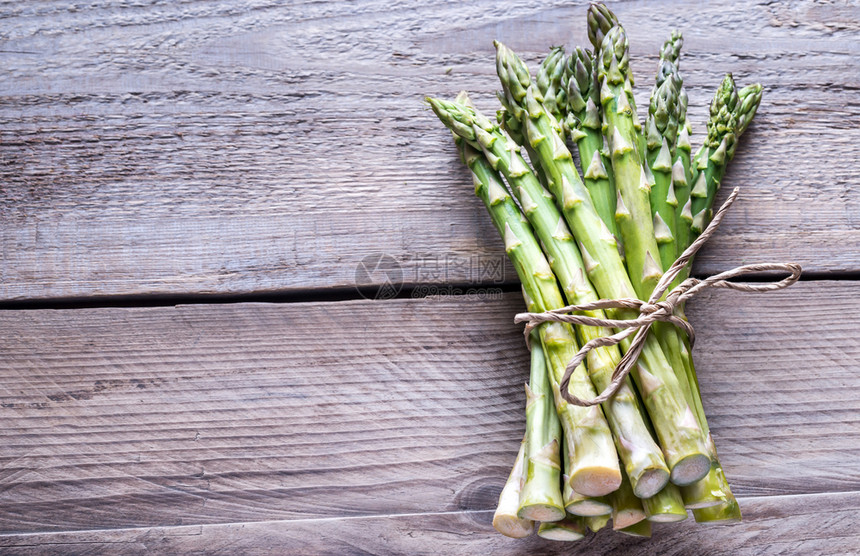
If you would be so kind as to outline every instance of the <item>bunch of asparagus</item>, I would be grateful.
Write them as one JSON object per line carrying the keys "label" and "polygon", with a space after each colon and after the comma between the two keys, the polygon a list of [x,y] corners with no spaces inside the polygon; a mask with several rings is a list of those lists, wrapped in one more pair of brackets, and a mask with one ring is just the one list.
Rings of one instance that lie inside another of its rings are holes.
{"label": "bunch of asparagus", "polygon": [[[452,131],[462,159],[471,171],[477,196],[484,202],[519,277],[528,312],[541,312],[598,300],[634,297],[647,300],[664,272],[710,222],[715,196],[738,140],[754,116],[762,97],[760,84],[737,90],[730,74],[725,77],[711,102],[707,134],[700,149],[692,155],[686,93],[678,68],[682,37],[675,31],[664,44],[644,124],[640,122],[633,98],[627,36],[613,13],[600,3],[588,8],[588,35],[595,51],[578,48],[568,54],[560,47],[552,48],[533,78],[520,57],[497,41],[496,65],[502,88],[496,123],[477,110],[464,92],[453,101],[427,98],[435,114]],[[650,536],[651,522],[681,521],[690,509],[697,522],[740,521],[740,510],[722,470],[707,423],[687,337],[666,322],[655,325],[633,370],[616,394],[600,406],[582,407],[568,403],[559,391],[566,366],[585,342],[614,333],[607,329],[553,322],[540,325],[532,332],[530,377],[526,389],[526,431],[513,469],[502,492],[493,522],[496,529],[509,537],[526,537],[534,532],[549,539],[575,540],[612,522],[613,529],[630,535]],[[568,391],[581,399],[591,399],[610,384],[613,371],[631,343],[627,339],[618,346],[595,348],[572,375]],[[635,319],[629,310],[589,311],[589,317]]]}

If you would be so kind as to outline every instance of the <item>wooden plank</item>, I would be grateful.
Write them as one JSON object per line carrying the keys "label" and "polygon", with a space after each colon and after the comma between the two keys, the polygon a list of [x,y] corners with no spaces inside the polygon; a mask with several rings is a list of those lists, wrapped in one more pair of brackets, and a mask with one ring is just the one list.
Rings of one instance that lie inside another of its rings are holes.
{"label": "wooden plank", "polygon": [[537,537],[515,540],[501,536],[491,528],[492,511],[481,511],[268,522],[31,534],[0,537],[0,547],[9,555],[55,554],[58,550],[67,555],[110,554],[150,554],[154,551],[177,554],[204,553],[213,555],[304,554],[358,555],[375,554],[517,555],[528,554],[624,554],[630,556],[660,554],[668,555],[705,554],[716,556],[815,554],[854,554],[860,546],[860,531],[856,526],[856,516],[860,508],[860,493],[850,493],[750,498],[741,500],[745,518],[741,524],[700,526],[690,519],[680,523],[654,524],[652,539],[638,539],[604,530],[573,543],[547,541]]}
{"label": "wooden plank", "polygon": [[[475,91],[478,104],[491,110],[497,81],[493,73],[491,40],[501,38],[534,63],[550,44],[585,43],[584,2],[454,2],[390,6],[390,2],[294,2],[281,6],[252,0],[168,3],[146,0],[127,7],[95,3],[76,11],[59,1],[5,4],[1,9],[0,60],[8,77],[0,83],[0,250],[0,299],[38,299],[120,295],[302,291],[309,288],[351,288],[362,257],[386,252],[400,262],[407,284],[470,284],[498,279],[485,265],[505,258],[444,129],[420,101],[425,94],[448,96],[463,88]],[[774,3],[686,2],[665,10],[634,2],[614,5],[631,34],[640,108],[644,107],[657,49],[671,27],[683,29],[688,40],[682,66],[691,99],[691,118],[701,136],[708,101],[723,72],[734,71],[741,84],[757,80],[766,85],[766,99],[725,181],[744,188],[743,198],[699,260],[698,272],[709,273],[753,261],[792,259],[817,272],[860,271],[859,196],[849,161],[857,159],[860,141],[858,83],[857,10],[797,1],[790,9]],[[516,276],[507,265],[501,280],[510,283]]]}
{"label": "wooden plank", "polygon": [[[0,533],[14,533],[493,509],[524,427],[522,384],[527,378],[527,353],[512,315],[523,307],[518,295],[507,294],[499,299],[435,298],[381,302],[197,305],[167,308],[0,311],[0,383],[3,423],[0,433]],[[860,284],[807,281],[781,293],[747,295],[719,291],[696,300],[689,314],[699,326],[697,361],[712,429],[733,488],[740,496],[860,490],[860,376],[856,371],[860,345],[849,317],[833,325],[834,316],[860,313]]]}

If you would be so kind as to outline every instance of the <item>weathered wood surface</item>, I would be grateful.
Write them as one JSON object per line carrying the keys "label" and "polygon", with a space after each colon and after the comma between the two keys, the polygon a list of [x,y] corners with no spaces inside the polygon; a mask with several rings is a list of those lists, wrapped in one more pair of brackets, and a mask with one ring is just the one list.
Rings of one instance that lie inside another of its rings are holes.
{"label": "weathered wood surface", "polygon": [[854,492],[828,495],[780,496],[742,499],[746,521],[740,524],[702,527],[690,521],[673,524],[655,524],[652,539],[636,539],[604,530],[574,544],[553,542],[534,537],[524,540],[508,539],[495,532],[490,525],[492,511],[470,511],[312,520],[306,520],[50,533],[10,537],[0,536],[0,548],[8,555],[62,554],[66,555],[131,554],[150,554],[154,553],[232,555],[330,554],[339,556],[377,554],[395,554],[473,556],[477,554],[510,555],[533,554],[551,555],[588,554],[613,554],[633,556],[705,554],[709,556],[740,556],[816,554],[841,555],[857,553],[860,537],[856,516],[860,509],[860,494]]}
{"label": "weathered wood surface", "polygon": [[[502,259],[502,250],[443,129],[420,101],[425,94],[448,96],[463,88],[476,91],[479,105],[490,109],[495,87],[491,40],[501,38],[533,62],[552,44],[584,43],[584,1],[437,3],[216,1],[175,3],[146,0],[132,4],[96,3],[80,6],[58,1],[5,3],[0,9],[0,168],[0,300],[118,295],[274,292],[352,286],[357,263],[367,254],[388,253],[403,263],[406,283],[468,283],[488,279],[466,266],[450,264],[438,274],[426,258]],[[744,196],[698,262],[698,272],[708,273],[751,261],[794,260],[815,272],[860,271],[860,192],[851,186],[860,138],[858,90],[860,10],[855,6],[811,2],[724,2],[614,3],[631,38],[641,109],[650,86],[656,50],[671,28],[682,28],[687,39],[682,67],[691,98],[691,119],[700,134],[708,101],[723,72],[733,71],[741,83],[760,81],[767,87],[764,103],[725,181],[744,188]]]}
{"label": "weathered wood surface", "polygon": [[[380,534],[367,532],[354,551],[387,552],[386,537],[417,529],[426,549],[458,537],[467,543],[509,546],[503,539],[487,539],[486,514],[423,518],[426,514],[493,509],[523,431],[523,384],[529,366],[519,327],[510,321],[522,302],[515,293],[481,301],[462,296],[435,299],[294,304],[193,305],[166,308],[0,311],[3,426],[0,431],[0,530],[6,543],[51,542],[54,537],[15,534],[285,520],[303,520],[270,534],[301,538],[314,529],[339,548],[363,522],[319,520],[397,514],[423,514],[380,525]],[[691,307],[690,320],[702,323],[696,355],[710,423],[735,492],[742,497],[823,493],[816,510],[832,505],[816,525],[838,536],[846,510],[839,500],[855,502],[860,486],[860,343],[849,319],[831,325],[834,315],[860,314],[860,284],[808,281],[781,292],[766,294],[708,293]],[[799,521],[776,525],[770,512],[752,508],[749,523],[739,530],[697,534],[692,538],[753,539],[762,526],[787,533]],[[118,534],[129,542],[150,542],[169,530]],[[794,506],[761,501],[779,515],[794,515]],[[113,533],[97,533],[68,539],[113,539]],[[246,524],[214,530],[228,538]],[[667,528],[662,539],[681,539]],[[327,541],[313,545],[319,552],[328,549]],[[842,499],[833,492],[856,493]],[[818,305],[803,307],[811,296]]]}

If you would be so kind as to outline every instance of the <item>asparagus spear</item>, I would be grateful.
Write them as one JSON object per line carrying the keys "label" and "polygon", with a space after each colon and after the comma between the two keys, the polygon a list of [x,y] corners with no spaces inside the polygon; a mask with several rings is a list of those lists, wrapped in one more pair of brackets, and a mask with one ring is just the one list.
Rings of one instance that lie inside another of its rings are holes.
{"label": "asparagus spear", "polygon": [[566,516],[560,486],[561,472],[559,462],[561,428],[552,399],[552,391],[545,357],[538,333],[533,333],[531,352],[531,369],[529,383],[525,386],[527,403],[526,410],[526,432],[525,483],[521,491],[518,514],[519,518],[539,521],[557,521]]}
{"label": "asparagus spear", "polygon": [[650,200],[654,231],[660,254],[662,268],[668,269],[677,258],[675,236],[676,232],[675,215],[677,200],[672,182],[673,169],[679,125],[680,101],[680,77],[672,62],[664,61],[661,64],[659,84],[655,86],[650,102],[648,118],[646,122],[646,143],[647,149],[646,160],[650,167],[655,180],[650,192]]}
{"label": "asparagus spear", "polygon": [[603,42],[604,37],[612,27],[619,25],[618,19],[613,12],[602,3],[592,3],[587,12],[588,36],[591,43],[596,51],[598,52]]}
{"label": "asparagus spear", "polygon": [[[646,158],[656,179],[650,196],[656,236],[659,244],[662,267],[667,270],[680,254],[675,236],[677,232],[675,215],[677,203],[674,192],[673,178],[676,177],[686,186],[686,173],[682,161],[671,162],[675,156],[682,107],[680,97],[682,82],[676,68],[671,60],[678,60],[681,43],[680,33],[674,32],[661,51],[662,62],[649,107],[649,117],[646,124],[648,153]],[[702,416],[701,402],[690,386],[689,376],[695,374],[685,339],[677,329],[665,323],[656,323],[654,329],[671,360],[679,383],[685,395],[688,405],[696,411],[697,418]],[[663,493],[663,503],[659,499],[643,505],[650,514],[660,511],[666,515],[666,519],[685,519],[686,515],[678,489],[671,489],[670,493]],[[687,502],[701,505],[703,500],[684,497]],[[708,430],[699,418],[699,423],[703,430]],[[714,451],[711,455],[713,467]],[[664,504],[667,499],[670,503]]]}
{"label": "asparagus spear", "polygon": [[[600,52],[605,36],[613,27],[620,25],[614,13],[602,3],[592,3],[587,11],[588,29],[588,35],[596,55]],[[623,87],[627,93],[627,100],[631,108],[634,127],[638,135],[639,154],[644,157],[645,150],[644,137],[638,116],[632,88],[634,84],[633,73],[629,72],[625,76]]]}
{"label": "asparagus spear", "polygon": [[[661,66],[656,78],[656,88],[660,88],[667,77],[671,76],[677,79],[678,90],[677,103],[677,117],[678,121],[671,177],[675,200],[674,207],[674,228],[672,228],[674,238],[675,256],[679,256],[690,241],[690,226],[692,222],[691,208],[687,204],[692,183],[691,164],[690,126],[687,120],[688,97],[679,71],[680,53],[683,43],[683,35],[678,31],[673,31],[662,47],[660,53]],[[669,73],[665,72],[663,68],[664,61],[670,63],[676,71]],[[664,269],[668,267],[664,260]],[[671,221],[664,216],[667,223]]]}
{"label": "asparagus spear", "polygon": [[737,127],[738,119],[735,110],[739,100],[732,74],[727,74],[720,86],[710,107],[710,117],[708,123],[708,134],[704,144],[696,156],[697,166],[700,172],[691,192],[691,210],[694,218],[691,227],[694,237],[702,232],[711,218],[714,199],[720,185],[729,158],[729,152],[734,152],[734,145],[737,139]]}
{"label": "asparagus spear", "polygon": [[[471,108],[455,103],[434,102],[441,119],[450,121],[451,130],[461,129],[464,139],[484,145],[486,155],[492,158],[509,181],[548,256],[552,268],[559,280],[570,303],[584,303],[597,300],[598,296],[586,276],[586,269],[567,227],[547,192],[542,188],[516,151],[516,146],[487,120]],[[635,491],[641,496],[649,496],[659,491],[667,481],[668,469],[660,451],[642,420],[639,406],[629,382],[625,381],[620,390],[604,407],[620,455]],[[612,372],[621,358],[616,348],[601,348],[589,352],[587,363],[592,381],[601,390],[610,384]],[[582,342],[610,334],[608,330],[596,327],[576,327]],[[602,493],[583,491],[584,487],[576,485],[576,475],[570,476],[575,490],[585,495],[596,496],[616,489],[621,480],[620,471],[613,488]],[[462,130],[463,122],[467,122],[472,133]],[[598,311],[588,313],[595,316],[604,314]]]}
{"label": "asparagus spear", "polygon": [[[476,191],[487,207],[494,223],[505,241],[507,253],[513,262],[521,281],[529,310],[540,312],[564,306],[555,278],[529,226],[505,189],[503,183],[489,162],[466,141],[477,141],[477,130],[486,133],[483,127],[469,123],[467,132],[464,118],[471,122],[477,120],[491,129],[495,129],[489,121],[464,105],[433,99],[428,99],[436,113],[453,131],[463,133],[461,144],[465,161],[475,175]],[[576,353],[577,346],[570,327],[561,323],[549,323],[540,327],[539,331],[549,366],[556,407],[568,445],[575,450],[574,466],[569,480],[576,491],[589,496],[599,496],[615,490],[620,482],[620,472],[612,437],[603,415],[598,407],[579,407],[568,403],[560,394],[558,383],[565,371],[566,366]],[[527,175],[541,188],[517,152],[504,150],[498,152],[506,158],[495,157],[497,167],[502,168],[514,186],[518,179]],[[580,366],[573,375],[570,386],[577,396],[593,397],[596,393],[584,367]]]}
{"label": "asparagus spear", "polygon": [[[520,59],[503,45],[497,42],[497,69],[509,103],[521,105],[522,123],[526,138],[536,151],[556,200],[579,243],[588,276],[600,295],[605,298],[635,297],[636,293],[618,252],[615,240],[596,212],[587,191],[581,181],[560,135],[559,129],[540,103],[540,94],[530,82],[527,69]],[[704,437],[683,397],[672,369],[655,339],[649,336],[638,362],[632,373],[643,394],[647,409],[652,418],[674,481],[685,484],[697,480],[707,472],[710,463],[705,451]],[[616,311],[617,318],[636,318],[630,311]],[[496,145],[495,157],[504,158],[508,151]],[[549,196],[540,196],[543,207],[550,204]],[[530,206],[539,202],[531,197],[523,206]],[[485,148],[493,148],[496,142],[485,140]],[[629,341],[624,341],[621,348],[629,348]],[[631,483],[635,477],[630,473]]]}
{"label": "asparagus spear", "polygon": [[565,78],[567,82],[567,92],[566,96],[568,115],[565,125],[572,140],[576,143],[582,167],[584,182],[597,212],[612,234],[618,239],[619,237],[615,221],[616,199],[614,180],[610,161],[603,151],[604,141],[601,130],[600,104],[592,54],[577,47],[574,53],[569,57],[565,70]]}
{"label": "asparagus spear", "polygon": [[638,148],[638,137],[633,124],[634,116],[624,85],[629,73],[628,56],[628,44],[625,32],[621,27],[614,27],[606,33],[596,62],[599,81],[604,131],[608,139],[617,194],[616,221],[624,243],[628,274],[636,292],[641,299],[648,298],[662,275],[659,252],[653,226],[648,192],[651,188],[644,170]]}
{"label": "asparagus spear", "polygon": [[519,518],[517,514],[519,506],[520,494],[524,478],[523,474],[524,466],[523,466],[526,442],[526,436],[522,442],[514,465],[507,481],[504,486],[500,495],[498,505],[493,517],[493,527],[503,535],[514,538],[523,538],[532,534],[534,527],[533,521]]}
{"label": "asparagus spear", "polygon": [[[668,269],[680,254],[677,248],[676,234],[678,233],[676,215],[677,200],[673,181],[676,175],[684,187],[687,182],[683,162],[677,160],[673,165],[678,139],[682,107],[681,96],[682,81],[672,60],[677,60],[680,52],[680,35],[676,31],[665,44],[661,52],[661,62],[656,84],[652,92],[646,129],[647,160],[655,179],[650,195],[655,234],[659,246],[662,269]],[[654,328],[675,369],[676,375],[690,407],[694,407],[694,400],[687,381],[688,367],[693,367],[683,336],[679,330],[665,323],[657,323]]]}
{"label": "asparagus spear", "polygon": [[[691,508],[697,521],[741,520],[741,514],[721,467],[713,441],[710,434],[702,403],[698,381],[694,369],[687,368],[688,380],[694,401],[694,406],[701,426],[708,434],[708,441],[711,453],[712,465],[707,476],[700,481],[682,488],[682,493],[687,507]],[[752,119],[761,100],[762,89],[760,85],[751,85],[738,92],[739,101],[736,105],[735,114],[737,121],[736,134],[740,136]],[[725,116],[718,109],[713,121],[709,122],[709,130],[720,128],[718,118]],[[726,152],[728,161],[732,158],[737,141]],[[689,266],[677,280],[682,281],[689,273]],[[688,243],[679,243],[678,250],[684,250]],[[707,173],[698,179],[707,184]],[[713,206],[707,205],[708,219]],[[678,241],[683,242],[684,238],[679,236]],[[714,105],[719,102],[715,98]]]}
{"label": "asparagus spear", "polygon": [[[736,91],[732,77],[729,73],[720,85],[711,104],[708,125],[708,137],[691,162],[691,171],[693,184],[689,203],[678,212],[681,221],[689,222],[692,229],[691,236],[685,237],[679,236],[677,242],[679,252],[684,250],[709,223],[713,213],[713,203],[728,162],[733,158],[739,138],[751,122],[762,99],[762,87],[758,83]],[[689,275],[689,266],[686,273],[679,276],[676,282],[680,282]],[[684,227],[679,222],[679,229]]]}

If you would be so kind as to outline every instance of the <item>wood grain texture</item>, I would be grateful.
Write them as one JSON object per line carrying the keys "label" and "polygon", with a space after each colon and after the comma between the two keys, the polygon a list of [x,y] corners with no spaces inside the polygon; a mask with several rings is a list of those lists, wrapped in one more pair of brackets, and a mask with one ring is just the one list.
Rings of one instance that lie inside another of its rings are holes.
{"label": "wood grain texture", "polygon": [[[493,508],[523,432],[523,383],[527,377],[527,353],[512,315],[523,307],[518,295],[506,294],[499,299],[477,300],[464,296],[383,302],[204,305],[141,309],[0,311],[0,383],[4,424],[0,433],[0,534],[480,510]],[[860,344],[850,322],[830,326],[833,316],[860,313],[860,284],[807,281],[780,293],[746,295],[724,292],[705,295],[690,308],[691,321],[702,322],[696,356],[712,430],[735,492],[740,496],[860,491]],[[802,310],[797,307],[814,295],[818,305]],[[784,329],[773,323],[777,318],[789,319]]]}
{"label": "wood grain texture", "polygon": [[[60,1],[4,3],[0,8],[0,61],[6,78],[0,81],[0,299],[37,299],[120,295],[272,292],[353,286],[356,264],[367,254],[388,253],[402,263],[406,283],[466,284],[493,281],[479,270],[481,260],[503,261],[503,252],[444,130],[420,101],[425,94],[451,96],[460,89],[476,90],[479,107],[493,108],[492,38],[504,40],[534,63],[551,44],[584,43],[584,2],[556,1],[467,2],[278,2],[270,0],[164,2],[144,0],[130,4],[96,2],[75,6]],[[681,68],[690,92],[692,121],[701,135],[708,101],[723,72],[733,71],[741,84],[759,80],[767,87],[763,105],[724,183],[744,187],[744,195],[698,262],[698,272],[709,273],[752,261],[793,260],[816,272],[860,270],[860,193],[852,185],[860,140],[858,8],[811,2],[723,2],[613,3],[631,37],[640,108],[644,106],[658,47],[671,28],[683,29],[687,39]],[[516,280],[508,266],[503,281]],[[458,262],[437,267],[448,256]]]}
{"label": "wood grain texture", "polygon": [[169,553],[173,554],[250,555],[312,554],[349,555],[394,554],[472,556],[476,554],[510,555],[615,554],[628,556],[673,555],[744,556],[814,554],[819,555],[854,554],[860,546],[860,532],[856,526],[856,516],[860,508],[860,493],[851,493],[771,497],[742,499],[745,519],[741,524],[700,526],[691,521],[669,524],[655,524],[652,539],[636,539],[604,530],[575,543],[552,542],[535,537],[517,540],[501,536],[491,528],[492,511],[468,511],[318,520],[307,520],[51,533],[0,537],[0,548],[8,555],[64,554],[72,555]]}

